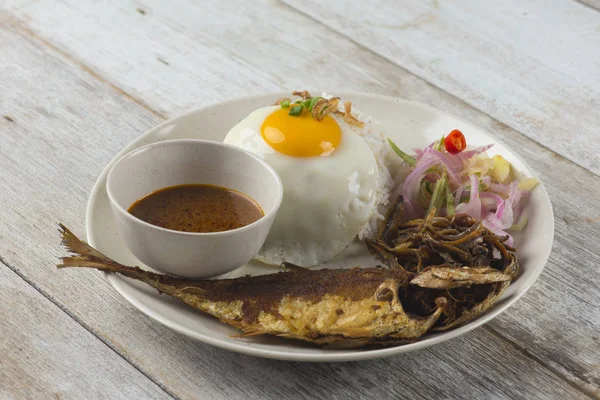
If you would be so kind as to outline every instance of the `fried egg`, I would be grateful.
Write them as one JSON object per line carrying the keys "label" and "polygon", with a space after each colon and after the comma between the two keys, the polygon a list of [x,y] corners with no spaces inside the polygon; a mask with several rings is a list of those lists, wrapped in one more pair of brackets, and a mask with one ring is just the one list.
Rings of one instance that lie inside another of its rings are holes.
{"label": "fried egg", "polygon": [[268,264],[277,265],[284,261],[307,267],[327,262],[337,255],[363,231],[368,228],[370,219],[377,215],[377,206],[382,200],[381,182],[380,168],[373,149],[361,136],[361,128],[349,124],[337,115],[330,114],[320,121],[315,120],[306,109],[300,116],[289,116],[289,108],[271,106],[256,110],[230,130],[223,141],[247,150],[262,158],[276,170],[282,180],[284,193],[282,203],[271,230],[264,245],[257,255],[257,259]]}

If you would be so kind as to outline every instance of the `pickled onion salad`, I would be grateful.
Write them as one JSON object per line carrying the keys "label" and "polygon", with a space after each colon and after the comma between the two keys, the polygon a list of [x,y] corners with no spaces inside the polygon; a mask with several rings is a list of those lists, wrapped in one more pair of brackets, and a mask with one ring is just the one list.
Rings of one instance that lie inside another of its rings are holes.
{"label": "pickled onion salad", "polygon": [[412,167],[403,184],[404,210],[406,219],[422,218],[432,212],[441,216],[451,216],[455,214],[464,213],[479,221],[490,231],[501,236],[509,236],[507,244],[512,245],[513,240],[508,231],[521,230],[526,226],[527,220],[521,213],[533,190],[539,182],[536,178],[526,178],[500,155],[489,156],[487,152],[494,144],[473,148],[468,148],[464,135],[458,130],[454,130],[423,149],[414,149],[415,155],[410,155],[401,150],[395,143],[388,139],[390,145],[396,154]]}

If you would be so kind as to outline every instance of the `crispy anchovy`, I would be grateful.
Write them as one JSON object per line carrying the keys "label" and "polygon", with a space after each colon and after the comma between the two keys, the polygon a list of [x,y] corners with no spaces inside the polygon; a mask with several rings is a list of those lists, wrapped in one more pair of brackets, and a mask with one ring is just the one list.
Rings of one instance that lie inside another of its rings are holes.
{"label": "crispy anchovy", "polygon": [[488,267],[473,268],[463,267],[458,268],[447,265],[429,267],[417,276],[412,279],[410,283],[426,288],[437,289],[449,289],[477,284],[487,284],[501,282],[506,282],[512,280],[510,275],[496,269]]}
{"label": "crispy anchovy", "polygon": [[[409,306],[426,313],[435,308],[434,295],[441,291],[445,291],[446,303],[443,314],[434,329],[445,330],[468,322],[479,314],[491,307],[518,273],[518,264],[514,248],[505,244],[506,237],[502,237],[492,234],[479,222],[464,214],[459,214],[452,217],[436,217],[433,212],[422,219],[401,222],[396,219],[394,212],[398,207],[392,207],[381,224],[378,233],[379,240],[367,247],[389,264],[390,255],[409,272],[414,274],[407,289],[413,298],[406,298]],[[500,252],[500,261],[493,258],[493,248]]]}
{"label": "crispy anchovy", "polygon": [[468,261],[473,258],[471,254],[464,250],[454,245],[449,244],[449,242],[439,241],[434,240],[430,239],[425,239],[424,241],[430,248],[435,250],[439,252],[443,252],[457,255],[464,261]]}
{"label": "crispy anchovy", "polygon": [[392,233],[397,232],[399,223],[400,224],[404,208],[403,196],[398,196],[397,200],[392,205],[389,210],[384,221],[380,226],[378,230],[377,237],[385,241],[389,240],[388,235]]}
{"label": "crispy anchovy", "polygon": [[509,252],[501,241],[498,236],[492,235],[485,235],[484,237],[483,235],[483,240],[490,243],[496,248],[500,251],[503,261],[504,259],[507,266],[510,259],[510,257]]}
{"label": "crispy anchovy", "polygon": [[[481,236],[481,234],[485,232],[485,228],[481,224],[479,221],[470,227],[463,231],[459,233],[455,234],[444,234],[442,230],[438,231],[434,229],[430,229],[429,232],[437,238],[443,240],[450,245],[457,245],[464,242],[476,237]],[[448,229],[443,230],[447,231]]]}
{"label": "crispy anchovy", "polygon": [[[480,314],[488,310],[504,292],[509,286],[512,280],[507,280],[505,281],[492,284],[488,295],[482,301],[477,303],[470,308],[463,311],[459,317],[432,329],[434,331],[443,331],[454,328],[460,325],[467,323]],[[514,255],[510,255],[510,264],[502,271],[512,279],[514,279],[519,267],[516,257]]]}
{"label": "crispy anchovy", "polygon": [[466,310],[462,311],[461,315],[448,323],[432,328],[432,331],[445,331],[467,323],[476,317],[489,309],[504,292],[510,284],[510,281],[493,284],[488,296],[482,301],[476,304],[472,307]]}

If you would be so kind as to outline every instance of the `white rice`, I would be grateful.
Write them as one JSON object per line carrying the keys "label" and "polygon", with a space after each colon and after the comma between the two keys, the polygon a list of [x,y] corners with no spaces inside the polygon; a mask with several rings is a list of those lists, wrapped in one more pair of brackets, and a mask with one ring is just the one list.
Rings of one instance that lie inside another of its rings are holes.
{"label": "white rice", "polygon": [[[364,123],[364,128],[353,127],[358,135],[362,137],[372,150],[377,162],[378,168],[378,177],[376,191],[375,208],[374,206],[368,222],[358,234],[358,239],[361,240],[374,237],[377,232],[379,224],[385,217],[388,205],[393,197],[392,196],[397,183],[389,172],[395,170],[395,162],[398,158],[389,146],[380,126],[371,116],[364,113],[352,107],[352,113],[356,118]],[[334,96],[323,93],[321,96],[328,99]],[[339,108],[343,113],[343,100]]]}
{"label": "white rice", "polygon": [[375,202],[376,206],[369,217],[369,221],[358,235],[359,240],[375,237],[380,223],[385,217],[387,207],[391,200],[390,197],[395,184],[390,172],[390,166],[388,162],[391,149],[386,140],[386,139],[377,123],[372,120],[372,117],[361,112],[353,109],[353,115],[364,123],[364,129],[357,129],[358,134],[362,137],[372,150],[376,159],[378,167],[378,177],[376,191],[376,198]]}

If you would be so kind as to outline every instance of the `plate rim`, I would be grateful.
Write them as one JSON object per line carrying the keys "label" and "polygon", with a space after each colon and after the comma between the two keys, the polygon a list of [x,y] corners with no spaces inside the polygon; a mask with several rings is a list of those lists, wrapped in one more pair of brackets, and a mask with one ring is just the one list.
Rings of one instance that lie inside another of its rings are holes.
{"label": "plate rim", "polygon": [[[543,264],[524,284],[524,288],[507,299],[494,310],[467,324],[437,336],[407,344],[370,350],[340,349],[340,353],[315,354],[256,348],[240,343],[225,342],[170,321],[155,312],[123,288],[123,284],[130,285],[124,279],[114,274],[104,273],[105,277],[114,289],[131,304],[145,315],[171,329],[201,342],[220,348],[248,355],[274,359],[305,362],[335,362],[354,361],[386,357],[418,350],[450,340],[478,328],[495,318],[509,308],[531,288],[547,265],[553,247],[555,231],[555,220],[553,206],[542,180],[536,189],[542,191],[542,198],[551,211],[547,217],[552,228],[549,240],[550,244],[546,254],[542,254]],[[103,187],[103,183],[112,165],[124,155],[136,148],[135,146],[153,132],[173,123],[216,106],[226,106],[230,103],[248,101],[263,97],[279,98],[290,94],[288,91],[277,91],[237,97],[208,104],[201,107],[192,109],[178,116],[168,119],[149,129],[131,141],[114,156],[97,177],[87,202],[85,222],[86,238],[91,246],[95,246],[94,231],[90,222],[93,216],[95,200]],[[509,146],[488,131],[469,121],[423,103],[391,96],[365,92],[340,91],[340,96],[348,98],[360,98],[404,104],[423,109],[429,112],[459,121],[466,126],[471,127],[488,135],[497,143],[502,145],[511,151],[512,155],[528,169],[532,176],[538,176],[534,169],[517,153]]]}

